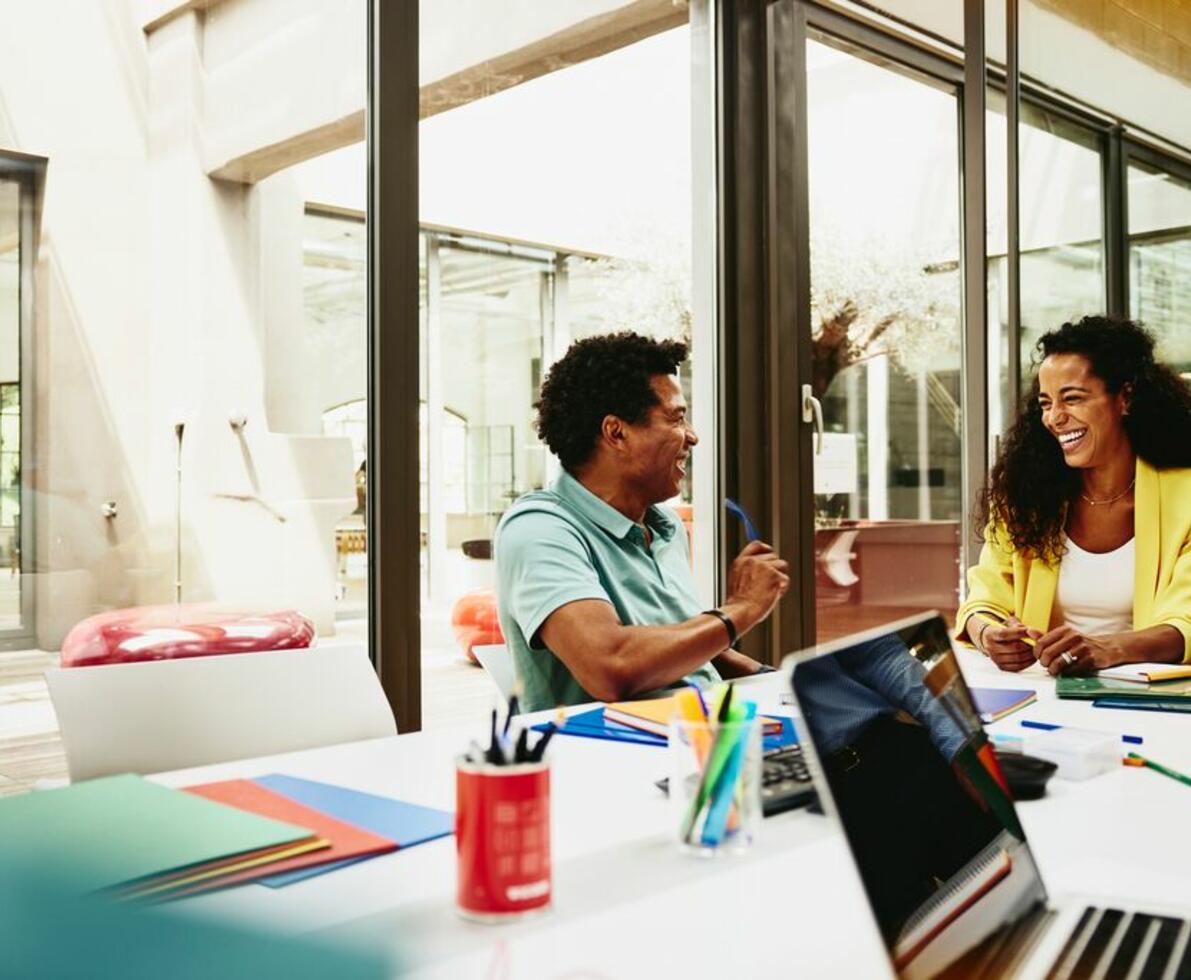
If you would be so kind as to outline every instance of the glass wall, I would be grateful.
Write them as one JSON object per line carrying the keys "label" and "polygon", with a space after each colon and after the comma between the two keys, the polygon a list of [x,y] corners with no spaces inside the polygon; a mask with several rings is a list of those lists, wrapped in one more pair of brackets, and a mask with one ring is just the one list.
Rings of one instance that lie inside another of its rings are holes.
{"label": "glass wall", "polygon": [[[422,376],[423,724],[433,728],[492,694],[483,672],[465,666],[472,647],[502,643],[496,619],[491,539],[500,517],[518,496],[555,480],[559,469],[533,429],[534,407],[543,376],[573,340],[622,328],[692,342],[693,362],[711,353],[691,331],[691,38],[684,5],[647,17],[639,5],[564,2],[546,5],[474,2],[445,5],[423,1],[420,7],[423,89],[419,137],[423,255]],[[676,504],[698,509],[689,486]],[[461,16],[471,24],[467,38],[457,30]],[[699,413],[687,368],[688,399]],[[694,452],[701,458],[710,438]]]}
{"label": "glass wall", "polygon": [[957,605],[959,526],[962,505],[960,372],[961,360],[958,109],[955,91],[890,64],[881,64],[814,39],[807,45],[813,388],[822,405],[826,432],[822,452],[815,457],[817,631],[822,640],[926,608],[954,609]]}
{"label": "glass wall", "polygon": [[[298,611],[315,625],[320,642],[365,641],[362,591],[343,588],[342,568],[359,542],[344,533],[358,517],[357,474],[363,458],[360,418],[366,389],[362,230],[320,223],[309,204],[363,206],[366,169],[341,160],[344,145],[363,147],[367,29],[365,0],[308,0],[300,5],[256,3],[154,5],[154,20],[141,20],[141,4],[27,4],[6,12],[0,39],[0,147],[47,159],[23,247],[35,249],[36,295],[21,342],[36,354],[36,384],[20,389],[12,288],[15,264],[10,183],[0,183],[0,623],[11,623],[12,556],[36,553],[36,611],[28,645],[54,652],[95,613],[155,606],[176,619],[201,624],[206,602],[252,612]],[[20,539],[18,518],[33,511],[33,540]],[[20,418],[31,411],[37,438],[23,442]]]}
{"label": "glass wall", "polygon": [[0,176],[0,641],[7,635],[22,635],[28,630],[22,600],[22,459],[21,364],[23,315],[22,310],[22,220],[24,216],[22,183]]}
{"label": "glass wall", "polygon": [[[1105,252],[1103,238],[1103,191],[1101,135],[1039,106],[1023,101],[1019,117],[1019,221],[1022,384],[1029,383],[1032,351],[1039,336],[1069,320],[1106,310]],[[1005,247],[1006,199],[1003,193],[989,196],[988,220],[990,235],[988,286],[990,331],[1003,333],[1008,327],[1007,262]],[[989,127],[988,186],[1004,187],[1007,179],[1004,125]],[[1007,398],[1005,412],[1016,411],[1016,398]],[[996,106],[996,115],[1003,120],[1003,103]]]}
{"label": "glass wall", "polygon": [[1127,170],[1129,234],[1129,280],[1130,316],[1143,322],[1159,338],[1159,355],[1182,372],[1191,372],[1191,182],[1147,164],[1132,161]]}

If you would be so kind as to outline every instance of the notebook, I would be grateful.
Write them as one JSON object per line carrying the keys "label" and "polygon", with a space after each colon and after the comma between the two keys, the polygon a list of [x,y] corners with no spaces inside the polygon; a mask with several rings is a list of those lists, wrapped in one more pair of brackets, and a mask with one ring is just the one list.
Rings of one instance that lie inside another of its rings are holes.
{"label": "notebook", "polygon": [[[638,729],[664,738],[668,737],[670,722],[675,713],[675,703],[673,695],[660,698],[612,703],[604,706],[604,719],[623,725]],[[764,734],[778,734],[781,730],[780,719],[763,716]]]}
{"label": "notebook", "polygon": [[1191,664],[1134,663],[1105,668],[1098,671],[1097,676],[1102,679],[1106,678],[1144,684],[1191,678]]}
{"label": "notebook", "polygon": [[84,892],[144,884],[160,876],[186,869],[197,871],[214,862],[318,840],[309,829],[257,815],[149,782],[137,775],[120,775],[0,800],[0,840],[21,841],[23,851],[45,864],[69,867],[73,882]]}
{"label": "notebook", "polygon": [[1031,689],[971,688],[971,692],[976,709],[984,723],[994,722],[1023,707],[1036,701],[1036,692]]}
{"label": "notebook", "polygon": [[[661,747],[668,746],[668,738],[607,719],[605,706],[601,706],[568,716],[564,724],[557,729],[558,734]],[[792,719],[770,715],[769,719],[777,724],[772,731],[767,729],[763,738],[763,749],[767,752],[798,743],[797,733]],[[545,731],[551,723],[545,722],[533,726],[534,731]]]}
{"label": "notebook", "polygon": [[1191,678],[1166,681],[1158,685],[1141,684],[1134,681],[1114,679],[1101,676],[1079,677],[1059,676],[1056,685],[1057,697],[1065,699],[1085,699],[1110,698],[1136,700],[1191,701]]}
{"label": "notebook", "polygon": [[[334,785],[281,774],[272,774],[252,780],[257,784],[322,813],[393,841],[399,850],[452,834],[454,830],[454,816],[453,812],[427,807]],[[273,887],[281,887],[343,867],[367,858],[358,856],[335,862],[273,875],[260,879],[260,883]]]}
{"label": "notebook", "polygon": [[912,980],[932,978],[1077,977],[1157,977],[1181,975],[1191,963],[1191,953],[1180,940],[1190,928],[1176,909],[1137,909],[1107,891],[1092,902],[1050,902],[1039,868],[953,650],[945,621],[930,613],[846,638],[788,658],[786,663],[799,712],[799,730],[823,808],[843,836],[868,899],[867,906],[897,975]]}

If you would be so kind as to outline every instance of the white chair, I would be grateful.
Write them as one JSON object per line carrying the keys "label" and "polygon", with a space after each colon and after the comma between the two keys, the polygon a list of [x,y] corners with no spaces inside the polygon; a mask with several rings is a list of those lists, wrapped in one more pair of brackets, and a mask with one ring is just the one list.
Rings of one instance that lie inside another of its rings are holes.
{"label": "white chair", "polygon": [[506,644],[494,644],[473,646],[472,651],[498,689],[502,698],[507,702],[511,695],[516,681],[515,666]]}
{"label": "white chair", "polygon": [[145,774],[391,735],[397,732],[392,712],[364,648],[358,646],[224,655],[113,665],[47,669],[46,678],[61,730],[69,772],[74,781],[127,772]]}

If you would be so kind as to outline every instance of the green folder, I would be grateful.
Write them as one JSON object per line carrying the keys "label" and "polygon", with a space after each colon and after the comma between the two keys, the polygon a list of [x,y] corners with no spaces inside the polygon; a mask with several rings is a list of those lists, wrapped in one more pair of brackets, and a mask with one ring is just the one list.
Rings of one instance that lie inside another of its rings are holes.
{"label": "green folder", "polygon": [[1149,701],[1191,702],[1191,678],[1147,684],[1099,677],[1073,677],[1059,676],[1057,680],[1056,690],[1058,698],[1071,699],[1086,699],[1107,698]]}
{"label": "green folder", "polygon": [[0,841],[50,868],[65,872],[82,891],[94,891],[140,881],[183,868],[202,865],[215,860],[310,838],[310,830],[259,816],[191,794],[157,785],[132,774],[92,780],[62,788],[0,799]]}

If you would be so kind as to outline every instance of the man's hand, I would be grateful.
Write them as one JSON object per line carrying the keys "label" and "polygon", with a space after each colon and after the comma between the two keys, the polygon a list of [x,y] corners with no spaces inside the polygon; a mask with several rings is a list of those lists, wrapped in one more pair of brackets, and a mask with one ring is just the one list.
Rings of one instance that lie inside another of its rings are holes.
{"label": "man's hand", "polygon": [[1110,636],[1087,636],[1065,625],[1053,629],[1039,639],[1035,652],[1038,661],[1052,676],[1065,675],[1082,675],[1127,661],[1126,651]]}
{"label": "man's hand", "polygon": [[740,636],[766,618],[789,587],[788,563],[778,557],[770,546],[760,541],[752,541],[744,548],[733,562],[729,574],[727,596],[721,607],[732,619]]}
{"label": "man's hand", "polygon": [[969,619],[969,635],[973,641],[1000,669],[1008,671],[1020,671],[1033,664],[1037,659],[1035,650],[1025,642],[1026,638],[1037,640],[1043,635],[1040,630],[1027,627],[1015,616],[1010,616],[1004,627],[995,624],[981,625],[990,621],[974,616]]}

